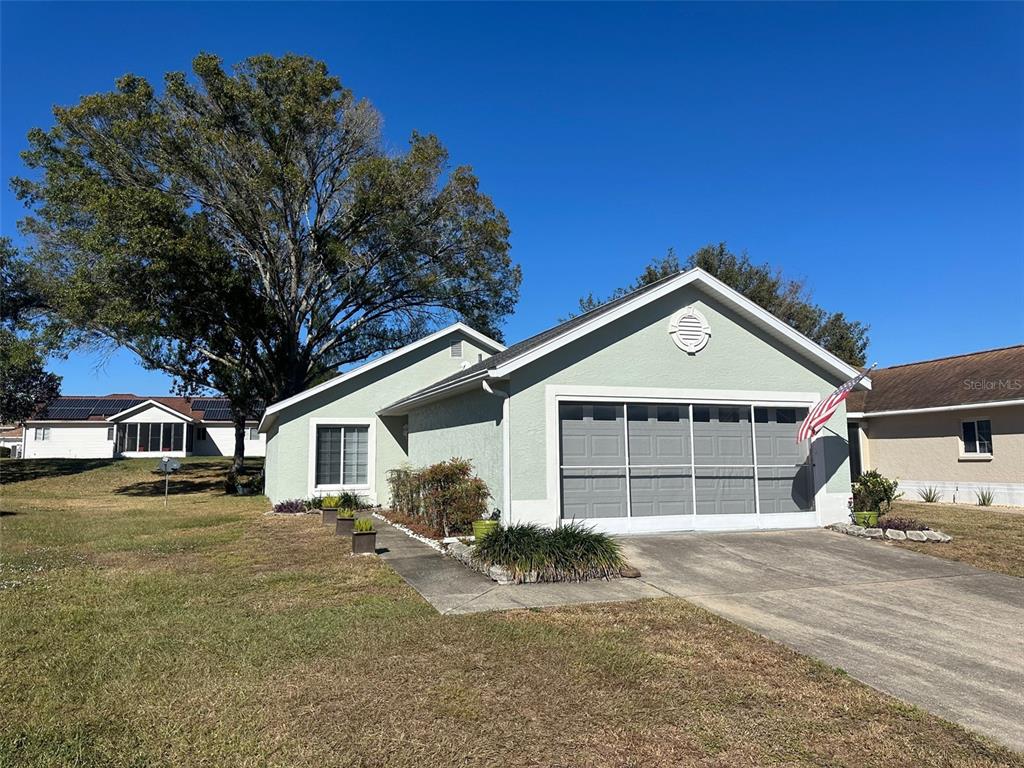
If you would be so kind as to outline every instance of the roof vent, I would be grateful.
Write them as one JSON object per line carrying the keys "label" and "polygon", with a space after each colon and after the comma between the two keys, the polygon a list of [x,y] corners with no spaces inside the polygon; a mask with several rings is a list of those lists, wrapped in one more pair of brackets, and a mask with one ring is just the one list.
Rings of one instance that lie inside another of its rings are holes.
{"label": "roof vent", "polygon": [[706,319],[701,312],[691,305],[683,309],[672,318],[668,330],[671,338],[678,348],[690,354],[695,354],[705,347],[710,339],[711,329]]}
{"label": "roof vent", "polygon": [[462,340],[457,340],[452,342],[451,343],[450,350],[450,354],[452,358],[462,358]]}

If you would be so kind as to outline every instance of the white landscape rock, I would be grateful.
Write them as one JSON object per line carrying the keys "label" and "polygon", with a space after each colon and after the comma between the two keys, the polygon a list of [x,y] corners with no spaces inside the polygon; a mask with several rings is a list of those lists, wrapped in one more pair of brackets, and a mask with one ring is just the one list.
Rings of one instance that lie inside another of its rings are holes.
{"label": "white landscape rock", "polygon": [[864,530],[863,537],[871,539],[879,539],[883,538],[883,530],[879,528],[868,528]]}
{"label": "white landscape rock", "polygon": [[510,585],[515,583],[515,580],[510,572],[502,566],[496,565],[492,565],[487,573],[489,577],[500,585]]}
{"label": "white landscape rock", "polygon": [[849,535],[858,536],[862,536],[866,530],[863,526],[852,524],[846,526],[845,532]]}
{"label": "white landscape rock", "polygon": [[902,531],[897,530],[893,529],[885,529],[885,538],[889,540],[900,541],[907,539],[907,535]]}
{"label": "white landscape rock", "polygon": [[941,542],[942,540],[941,536],[936,531],[930,530],[921,531],[928,541],[937,542]]}
{"label": "white landscape rock", "polygon": [[906,539],[914,541],[923,542],[928,540],[927,537],[923,531],[906,531]]}

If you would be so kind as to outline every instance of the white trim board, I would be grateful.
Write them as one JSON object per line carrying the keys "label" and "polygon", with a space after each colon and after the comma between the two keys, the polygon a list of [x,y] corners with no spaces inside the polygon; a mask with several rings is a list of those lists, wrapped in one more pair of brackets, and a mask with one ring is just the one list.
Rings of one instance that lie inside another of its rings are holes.
{"label": "white trim board", "polygon": [[336,386],[439,339],[456,332],[461,332],[478,343],[496,352],[505,350],[504,345],[482,334],[463,323],[458,322],[389,353],[383,355],[291,397],[282,400],[267,407],[258,427],[262,433],[268,431],[274,420],[267,418],[292,405]]}
{"label": "white trim board", "polygon": [[847,419],[863,419],[879,417],[909,415],[970,410],[984,410],[990,408],[1024,405],[1024,399],[1011,400],[941,406],[911,409],[869,412],[848,412]]}
{"label": "white trim board", "polygon": [[115,422],[132,414],[151,407],[155,407],[179,418],[183,421],[196,424],[197,420],[160,402],[150,399],[105,418],[105,422]]}

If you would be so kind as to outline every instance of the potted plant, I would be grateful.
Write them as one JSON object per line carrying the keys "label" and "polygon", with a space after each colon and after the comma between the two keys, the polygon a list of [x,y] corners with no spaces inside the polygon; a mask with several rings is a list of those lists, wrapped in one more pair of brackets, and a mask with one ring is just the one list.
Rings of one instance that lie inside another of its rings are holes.
{"label": "potted plant", "polygon": [[327,496],[322,498],[321,502],[322,518],[323,525],[336,525],[338,510],[340,503],[340,499],[336,496]]}
{"label": "potted plant", "polygon": [[376,550],[375,542],[376,532],[371,518],[359,518],[354,521],[354,525],[352,539],[352,551],[354,555],[367,554],[375,554]]}
{"label": "potted plant", "polygon": [[875,470],[869,470],[862,473],[852,488],[853,492],[852,503],[854,522],[859,525],[873,528],[877,527],[880,514],[885,514],[891,509],[893,501],[901,496],[897,491],[898,483],[883,476]]}
{"label": "potted plant", "polygon": [[350,508],[343,508],[337,512],[336,528],[335,535],[349,535],[353,534],[356,511]]}
{"label": "potted plant", "polygon": [[472,522],[472,531],[474,537],[478,542],[500,526],[500,512],[496,510],[490,516]]}

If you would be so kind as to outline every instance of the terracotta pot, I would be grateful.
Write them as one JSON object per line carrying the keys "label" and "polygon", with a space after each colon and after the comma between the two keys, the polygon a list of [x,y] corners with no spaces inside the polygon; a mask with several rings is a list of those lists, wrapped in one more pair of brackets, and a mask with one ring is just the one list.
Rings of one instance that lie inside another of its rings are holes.
{"label": "terracotta pot", "polygon": [[326,525],[335,525],[337,521],[337,509],[322,509],[322,522]]}
{"label": "terracotta pot", "polygon": [[341,536],[353,535],[354,517],[337,517],[335,534]]}
{"label": "terracotta pot", "polygon": [[376,536],[376,530],[369,532],[353,532],[352,537],[352,551],[354,555],[369,554],[375,554],[376,550],[375,542]]}

